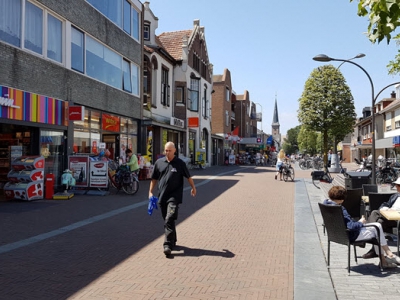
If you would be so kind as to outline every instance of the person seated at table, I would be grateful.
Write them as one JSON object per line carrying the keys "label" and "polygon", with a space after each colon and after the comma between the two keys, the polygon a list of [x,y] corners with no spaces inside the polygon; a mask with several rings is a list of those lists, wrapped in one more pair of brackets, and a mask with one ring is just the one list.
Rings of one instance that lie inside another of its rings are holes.
{"label": "person seated at table", "polygon": [[[345,208],[342,204],[345,200],[347,195],[347,191],[344,187],[338,186],[333,186],[328,193],[329,199],[324,200],[322,204],[329,205],[340,205],[342,208],[344,219],[346,225],[349,230],[349,236],[350,242],[360,241],[367,240],[373,238],[377,238],[378,234],[375,227],[363,227],[367,222],[363,215],[358,221],[354,221]],[[393,254],[389,248],[383,232],[382,227],[380,223],[370,223],[379,227],[380,235],[380,241],[382,249],[382,268],[393,268],[397,267],[397,264],[400,264],[400,258]],[[379,252],[378,246],[374,246],[376,252]]]}
{"label": "person seated at table", "polygon": [[[392,232],[392,228],[397,227],[397,221],[391,220],[387,220],[380,212],[380,210],[396,210],[400,211],[400,177],[393,183],[395,185],[397,192],[392,195],[387,202],[382,203],[378,210],[373,210],[368,218],[368,223],[376,222],[380,223],[382,227],[384,232]],[[363,254],[363,258],[366,259],[377,257],[377,255],[373,247],[364,255]]]}

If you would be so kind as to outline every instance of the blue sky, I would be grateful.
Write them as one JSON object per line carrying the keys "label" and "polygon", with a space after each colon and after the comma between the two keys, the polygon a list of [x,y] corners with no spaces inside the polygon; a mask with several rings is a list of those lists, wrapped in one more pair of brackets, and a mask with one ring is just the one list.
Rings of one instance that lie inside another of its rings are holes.
{"label": "blue sky", "polygon": [[[214,75],[221,74],[225,68],[230,69],[233,88],[238,95],[248,90],[250,94],[250,100],[261,104],[263,115],[262,129],[271,134],[271,128],[275,95],[277,99],[281,134],[286,134],[287,130],[299,125],[297,117],[298,101],[304,89],[304,85],[313,69],[324,64],[311,59],[318,54],[326,54],[333,58],[349,59],[362,52],[367,56],[353,61],[362,66],[371,76],[376,93],[389,84],[400,81],[400,75],[388,76],[387,63],[394,58],[400,48],[393,41],[388,46],[385,40],[379,44],[372,44],[365,35],[369,18],[357,16],[357,1],[351,3],[347,0],[292,0],[282,1],[260,0],[237,1],[231,0],[207,0],[199,1],[177,0],[150,0],[150,8],[159,19],[157,35],[163,32],[192,29],[194,19],[198,19],[204,28],[210,62],[214,65]],[[371,87],[367,75],[359,68],[349,63],[343,64],[340,68],[354,97],[357,116],[361,116],[363,107],[371,106]],[[389,88],[383,92],[378,100],[384,97],[390,97],[390,92],[395,88]],[[332,62],[333,66],[339,66],[340,62]],[[256,110],[261,111],[260,104]]]}

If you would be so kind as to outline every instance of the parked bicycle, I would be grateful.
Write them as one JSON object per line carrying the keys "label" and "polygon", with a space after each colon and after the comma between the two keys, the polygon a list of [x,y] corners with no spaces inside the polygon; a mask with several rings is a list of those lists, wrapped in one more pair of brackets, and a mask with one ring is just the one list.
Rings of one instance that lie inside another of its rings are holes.
{"label": "parked bicycle", "polygon": [[317,157],[313,158],[311,158],[303,159],[299,160],[299,166],[302,170],[306,170],[311,168],[315,170],[321,170],[323,167],[323,161],[321,158]]}
{"label": "parked bicycle", "polygon": [[118,191],[122,189],[126,194],[132,195],[136,194],[139,189],[139,183],[138,174],[135,173],[130,171],[129,167],[125,165],[120,165],[122,166],[119,166],[116,172],[111,177],[111,179],[109,176],[109,185],[112,187],[116,188]]}
{"label": "parked bicycle", "polygon": [[107,189],[99,188],[99,190],[108,190],[111,188],[117,189],[117,194],[121,189],[127,194],[132,195],[136,194],[139,189],[139,183],[138,174],[130,171],[129,167],[125,165],[121,165],[116,161],[108,160],[108,185]]}
{"label": "parked bicycle", "polygon": [[376,175],[376,184],[380,185],[383,184],[390,184],[393,189],[394,185],[393,182],[397,181],[398,175],[398,168],[395,168],[393,163],[390,161],[386,161],[381,163],[385,166],[379,167],[377,172]]}

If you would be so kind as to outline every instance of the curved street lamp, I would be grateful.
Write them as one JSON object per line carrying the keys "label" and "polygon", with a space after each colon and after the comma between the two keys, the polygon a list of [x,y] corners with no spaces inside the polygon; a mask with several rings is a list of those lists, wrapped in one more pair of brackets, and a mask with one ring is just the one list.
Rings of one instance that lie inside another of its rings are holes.
{"label": "curved street lamp", "polygon": [[[332,58],[324,54],[320,54],[314,57],[313,56],[313,60],[321,62],[340,61],[343,63],[350,63],[356,66],[362,70],[367,76],[369,80],[371,87],[371,92],[372,98],[371,96],[372,105],[371,110],[372,108],[372,122],[371,120],[372,126],[372,158],[373,156],[372,163],[372,174],[371,179],[373,184],[377,183],[376,182],[375,177],[376,162],[375,164],[375,116],[374,106],[375,106],[374,85],[373,82],[369,74],[363,67],[349,59],[340,59]],[[366,56],[363,54],[358,54],[355,58]]]}

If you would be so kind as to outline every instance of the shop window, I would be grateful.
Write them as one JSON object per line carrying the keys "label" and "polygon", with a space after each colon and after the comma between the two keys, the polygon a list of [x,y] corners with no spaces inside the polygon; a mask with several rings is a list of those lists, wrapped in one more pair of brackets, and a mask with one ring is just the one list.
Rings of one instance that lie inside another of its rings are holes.
{"label": "shop window", "polygon": [[[52,15],[45,9],[39,7],[28,1],[14,0],[2,0],[0,3],[0,40],[15,46],[32,51],[40,55],[61,63],[63,51],[62,43],[63,37],[63,22]],[[25,38],[21,41],[22,32]],[[24,10],[24,16],[22,13]]]}
{"label": "shop window", "polygon": [[[86,0],[108,18],[120,27],[122,26],[122,1],[120,0],[110,0],[106,1],[90,0]],[[127,8],[130,9],[130,6]]]}
{"label": "shop window", "polygon": [[74,70],[84,73],[84,33],[73,27],[71,29],[71,68]]}
{"label": "shop window", "polygon": [[102,0],[104,1],[96,0],[87,0],[88,2],[119,27],[121,28],[133,38],[139,41],[140,25],[140,13],[129,1],[125,0]]}
{"label": "shop window", "polygon": [[131,74],[130,62],[124,59],[123,62],[123,90],[127,91],[128,92],[132,92],[132,87],[130,74]]}
{"label": "shop window", "polygon": [[90,128],[92,129],[96,129],[100,130],[100,112],[92,111],[90,113]]}
{"label": "shop window", "polygon": [[60,63],[62,63],[62,52],[63,54],[62,47],[62,35],[60,34],[62,31],[62,21],[59,20],[51,15],[48,15],[47,24],[47,57]]}
{"label": "shop window", "polygon": [[84,114],[84,120],[82,121],[74,121],[74,126],[76,127],[89,128],[90,126],[89,119],[89,115],[90,111],[85,109]]}
{"label": "shop window", "polygon": [[126,118],[122,118],[121,116],[121,125],[120,129],[121,133],[127,133],[128,131],[128,119]]}
{"label": "shop window", "polygon": [[39,54],[43,54],[43,10],[29,2],[26,2],[25,11],[25,37],[24,44],[25,48],[35,52]]}
{"label": "shop window", "polygon": [[21,47],[21,29],[22,7],[21,0],[2,0],[0,3],[0,40],[15,46],[17,47]]}
{"label": "shop window", "polygon": [[123,12],[123,29],[124,29],[126,33],[131,34],[131,9],[130,11],[131,6],[129,1],[127,0],[124,1]]}
{"label": "shop window", "polygon": [[138,122],[135,122],[130,119],[128,119],[128,134],[132,134],[136,135],[138,134],[137,123]]}

